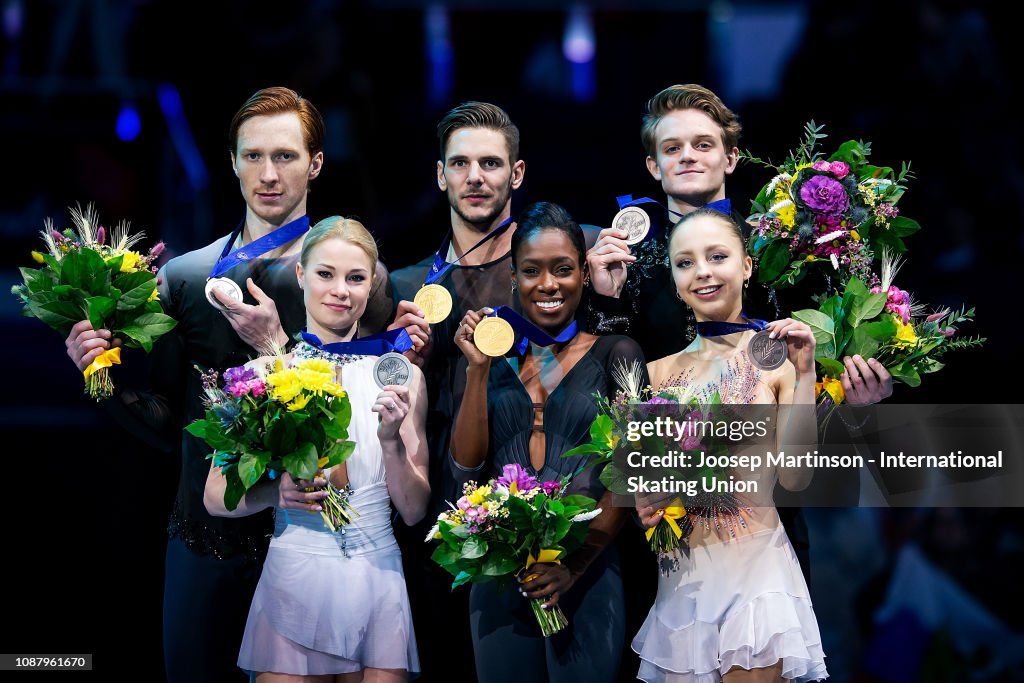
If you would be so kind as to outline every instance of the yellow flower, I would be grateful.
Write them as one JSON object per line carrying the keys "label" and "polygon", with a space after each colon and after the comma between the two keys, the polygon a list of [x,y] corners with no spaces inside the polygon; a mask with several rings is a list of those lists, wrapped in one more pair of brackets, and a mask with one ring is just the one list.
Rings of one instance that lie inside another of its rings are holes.
{"label": "yellow flower", "polygon": [[158,289],[154,289],[154,290],[148,299],[146,303],[159,300],[159,294]]}
{"label": "yellow flower", "polygon": [[778,202],[770,208],[770,211],[775,214],[784,226],[791,229],[795,226],[795,206],[790,199],[786,198]]}
{"label": "yellow flower", "polygon": [[31,251],[31,255],[34,261],[39,264],[43,264],[44,260],[41,253],[35,250]]}
{"label": "yellow flower", "polygon": [[818,259],[813,255],[808,255],[805,260],[805,261],[810,262],[816,261]]}
{"label": "yellow flower", "polygon": [[915,347],[918,341],[918,338],[911,324],[904,325],[900,317],[895,315],[893,317],[897,330],[893,343],[897,348],[904,349],[909,349]]}
{"label": "yellow flower", "polygon": [[469,495],[468,498],[469,502],[477,506],[483,504],[484,500],[491,492],[491,487],[486,485],[478,488]]}
{"label": "yellow flower", "polygon": [[293,399],[288,405],[288,410],[293,411],[300,410],[306,406],[311,397],[307,394],[301,394]]}
{"label": "yellow flower", "polygon": [[852,237],[855,241],[859,241],[860,240],[860,236],[857,230],[851,230],[850,233]]}
{"label": "yellow flower", "polygon": [[819,396],[824,390],[832,399],[834,404],[838,405],[844,401],[845,393],[842,384],[839,380],[829,377],[825,377],[822,382],[815,382],[815,397]]}
{"label": "yellow flower", "polygon": [[120,272],[128,273],[129,272],[134,272],[137,268],[138,263],[141,257],[137,252],[127,251],[123,253],[123,259],[121,265]]}
{"label": "yellow flower", "polygon": [[267,376],[267,382],[270,386],[269,393],[273,399],[282,403],[288,403],[301,393],[303,387],[296,374],[293,369],[284,369]]}

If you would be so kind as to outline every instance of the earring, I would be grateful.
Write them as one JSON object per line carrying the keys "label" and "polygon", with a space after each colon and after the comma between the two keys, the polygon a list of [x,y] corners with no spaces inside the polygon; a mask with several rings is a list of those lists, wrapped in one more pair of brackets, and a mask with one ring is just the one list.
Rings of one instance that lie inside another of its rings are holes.
{"label": "earring", "polygon": [[683,301],[683,298],[677,288],[675,294],[677,295],[676,296],[679,301]]}
{"label": "earring", "polygon": [[517,290],[517,285],[515,280],[512,280],[511,285],[511,290],[514,295]]}
{"label": "earring", "polygon": [[744,280],[744,286],[743,284],[744,289],[747,289],[749,286],[749,278],[748,278]]}

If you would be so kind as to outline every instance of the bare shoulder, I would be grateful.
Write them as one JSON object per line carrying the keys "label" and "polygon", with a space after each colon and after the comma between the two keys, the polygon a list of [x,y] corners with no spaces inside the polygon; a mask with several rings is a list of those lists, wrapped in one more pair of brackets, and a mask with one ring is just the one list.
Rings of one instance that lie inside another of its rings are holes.
{"label": "bare shoulder", "polygon": [[676,353],[650,362],[647,366],[652,387],[658,387],[664,384],[669,378],[678,376],[683,369],[692,363],[693,359],[693,354],[683,350]]}

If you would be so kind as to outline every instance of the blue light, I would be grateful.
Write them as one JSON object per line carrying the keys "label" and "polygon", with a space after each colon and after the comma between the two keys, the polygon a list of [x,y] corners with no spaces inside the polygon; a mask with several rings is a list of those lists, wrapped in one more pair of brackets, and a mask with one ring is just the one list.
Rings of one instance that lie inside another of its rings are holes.
{"label": "blue light", "polygon": [[138,112],[132,103],[125,103],[122,107],[118,114],[116,125],[116,134],[121,141],[128,142],[134,141],[141,132],[141,119]]}

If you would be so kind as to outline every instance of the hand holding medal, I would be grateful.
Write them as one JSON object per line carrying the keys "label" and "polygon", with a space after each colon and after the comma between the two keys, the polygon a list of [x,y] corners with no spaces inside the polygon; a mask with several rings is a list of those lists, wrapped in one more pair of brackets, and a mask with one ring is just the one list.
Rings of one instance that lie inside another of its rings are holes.
{"label": "hand holding medal", "polygon": [[790,318],[785,318],[768,323],[767,327],[756,334],[751,340],[748,346],[748,355],[752,363],[758,366],[759,358],[774,359],[781,354],[781,359],[775,367],[781,366],[787,358],[793,362],[798,376],[805,374],[815,375],[815,362],[816,340],[811,329],[806,323]]}
{"label": "hand holding medal", "polygon": [[492,357],[504,356],[515,342],[515,333],[506,321],[493,315],[493,309],[484,308],[477,311],[468,311],[462,320],[456,332],[454,340],[466,357],[471,366],[480,366],[487,365]]}

